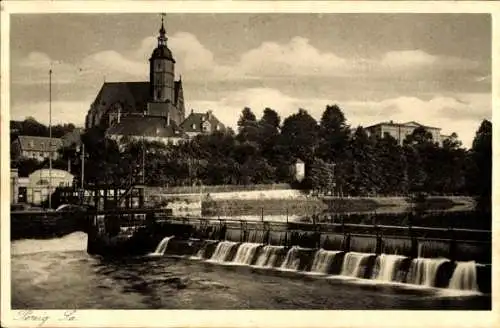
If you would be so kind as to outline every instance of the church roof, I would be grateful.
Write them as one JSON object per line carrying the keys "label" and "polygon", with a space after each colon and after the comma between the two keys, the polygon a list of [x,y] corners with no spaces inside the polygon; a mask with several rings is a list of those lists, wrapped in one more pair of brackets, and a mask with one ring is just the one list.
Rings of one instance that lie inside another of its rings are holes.
{"label": "church roof", "polygon": [[177,80],[179,81],[174,81],[174,96],[175,104],[177,105],[179,98],[179,94],[183,93],[182,82],[181,80]]}
{"label": "church roof", "polygon": [[171,50],[165,45],[160,45],[154,49],[150,60],[153,59],[167,59],[175,63]]}
{"label": "church roof", "polygon": [[168,138],[172,138],[174,137],[181,138],[185,136],[171,121],[169,126],[166,117],[158,116],[127,115],[122,118],[119,123],[111,127],[107,130],[107,135],[137,136]]}
{"label": "church roof", "polygon": [[100,91],[94,102],[95,107],[96,106],[107,108],[114,103],[120,102],[126,108],[123,108],[125,112],[142,111],[146,109],[150,94],[150,82],[105,82],[102,86]]}

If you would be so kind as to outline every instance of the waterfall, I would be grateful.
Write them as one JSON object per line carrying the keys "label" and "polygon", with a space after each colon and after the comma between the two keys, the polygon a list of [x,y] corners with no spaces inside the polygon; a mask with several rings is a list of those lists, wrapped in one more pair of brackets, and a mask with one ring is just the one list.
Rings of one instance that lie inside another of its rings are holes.
{"label": "waterfall", "polygon": [[331,265],[332,264],[334,259],[337,254],[341,253],[341,251],[328,251],[323,249],[320,249],[316,252],[310,272],[328,273]]}
{"label": "waterfall", "polygon": [[440,266],[449,260],[442,258],[433,259],[429,258],[416,258],[411,261],[410,267],[407,278],[407,283],[427,286],[432,288],[435,284],[436,275]]}
{"label": "waterfall", "polygon": [[163,256],[168,246],[169,241],[175,236],[169,236],[164,238],[163,238],[158,245],[153,253],[149,254],[151,255],[158,256]]}
{"label": "waterfall", "polygon": [[467,262],[457,262],[456,267],[450,280],[449,287],[450,289],[465,290],[474,291],[478,291],[476,265],[475,261],[469,261]]}
{"label": "waterfall", "polygon": [[275,246],[267,245],[261,249],[260,253],[255,264],[256,266],[267,267],[271,267],[275,266],[279,256],[280,256],[280,252],[285,248],[282,246]]}
{"label": "waterfall", "polygon": [[222,262],[226,261],[231,251],[238,243],[229,241],[223,241],[219,242],[213,254],[212,255],[210,260],[213,261],[218,262]]}
{"label": "waterfall", "polygon": [[218,241],[206,240],[201,248],[197,251],[196,256],[193,257],[195,258],[202,259],[206,257],[206,253],[207,249],[208,246],[213,244],[217,242]]}
{"label": "waterfall", "polygon": [[341,275],[345,276],[358,277],[363,277],[365,272],[365,268],[363,266],[366,261],[373,254],[367,253],[349,252],[345,254],[342,267]]}
{"label": "waterfall", "polygon": [[262,245],[258,243],[244,243],[239,246],[239,247],[236,254],[234,259],[233,262],[237,263],[246,264],[250,265],[258,248],[258,247]]}
{"label": "waterfall", "polygon": [[285,258],[281,266],[282,269],[293,270],[298,270],[300,265],[300,258],[298,257],[299,253],[299,249],[296,245],[290,248],[290,249],[287,253]]}
{"label": "waterfall", "polygon": [[401,265],[403,261],[406,257],[399,255],[394,255],[382,254],[376,258],[376,268],[378,268],[378,271],[373,271],[372,278],[377,280],[384,281],[397,281],[397,274]]}

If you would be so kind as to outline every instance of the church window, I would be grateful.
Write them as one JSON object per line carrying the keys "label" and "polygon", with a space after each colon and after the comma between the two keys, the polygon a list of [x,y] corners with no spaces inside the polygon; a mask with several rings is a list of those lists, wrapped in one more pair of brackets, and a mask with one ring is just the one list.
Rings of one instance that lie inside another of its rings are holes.
{"label": "church window", "polygon": [[161,99],[161,90],[157,90],[157,98],[160,99]]}
{"label": "church window", "polygon": [[192,125],[192,129],[196,129],[196,125],[194,122]]}

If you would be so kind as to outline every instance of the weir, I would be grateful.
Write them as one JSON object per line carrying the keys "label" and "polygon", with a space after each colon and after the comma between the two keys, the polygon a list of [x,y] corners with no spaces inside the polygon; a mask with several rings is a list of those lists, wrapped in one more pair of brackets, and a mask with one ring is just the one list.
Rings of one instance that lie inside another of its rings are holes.
{"label": "weir", "polygon": [[[478,264],[474,261],[460,262],[453,264],[450,260],[443,258],[412,258],[401,255],[352,252],[334,251],[322,249],[312,249],[295,246],[290,247],[267,245],[256,243],[241,243],[229,241],[219,241],[212,254],[193,250],[196,254],[204,256],[186,257],[216,264],[235,264],[268,270],[289,271],[299,274],[310,273],[325,275],[330,278],[340,278],[347,277],[361,281],[373,281],[373,283],[392,283],[425,288],[438,288],[458,290],[468,292],[479,292],[488,293],[492,291],[484,281],[492,279],[485,271],[480,269],[485,266]],[[185,241],[173,238],[172,242],[184,243]],[[163,239],[157,247],[171,244],[165,244]],[[201,245],[200,250],[205,248]]]}
{"label": "weir", "polygon": [[[217,263],[231,263],[266,268],[278,268],[282,270],[308,272],[393,283],[403,283],[431,287],[488,291],[491,287],[491,230],[458,229],[412,226],[377,225],[345,223],[311,223],[293,222],[247,221],[224,218],[218,219],[183,217],[174,217],[167,210],[146,208],[142,206],[143,197],[140,191],[132,191],[128,193],[111,193],[115,202],[96,201],[98,206],[92,211],[86,213],[86,220],[79,220],[79,228],[88,234],[87,253],[106,256],[139,255],[151,254],[157,256],[172,254],[184,255]],[[25,214],[12,213],[13,219],[28,218]],[[59,217],[60,213],[53,214],[45,212],[42,217]],[[106,208],[107,203],[115,205],[110,209]],[[124,207],[116,207],[123,200]],[[72,213],[66,213],[66,217],[71,217]]]}

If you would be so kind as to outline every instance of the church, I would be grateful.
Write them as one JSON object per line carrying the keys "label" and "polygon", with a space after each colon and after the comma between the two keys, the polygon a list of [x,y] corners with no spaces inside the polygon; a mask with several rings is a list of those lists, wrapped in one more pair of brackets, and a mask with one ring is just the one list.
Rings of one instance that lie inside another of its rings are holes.
{"label": "church", "polygon": [[[167,37],[162,17],[157,46],[153,51],[149,60],[149,81],[133,82],[105,82],[98,93],[87,114],[85,124],[87,129],[97,126],[105,128],[107,137],[120,141],[123,137],[176,144],[180,141],[199,134],[225,130],[225,126],[209,111],[205,113],[191,113],[186,119],[185,114],[185,109],[182,79],[175,80],[175,60],[171,51],[167,45]],[[202,118],[199,124],[193,123],[193,117]],[[203,121],[203,117],[210,118]],[[203,124],[205,121],[211,124]]]}

